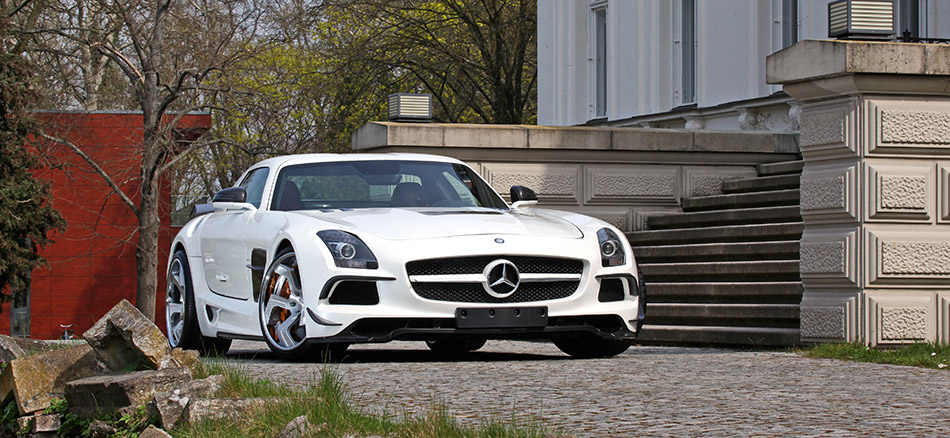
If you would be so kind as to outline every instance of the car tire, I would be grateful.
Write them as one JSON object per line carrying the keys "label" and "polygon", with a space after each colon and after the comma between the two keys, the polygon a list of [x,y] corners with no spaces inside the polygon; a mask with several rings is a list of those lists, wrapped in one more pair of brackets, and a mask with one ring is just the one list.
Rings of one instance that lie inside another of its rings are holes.
{"label": "car tire", "polygon": [[562,352],[566,353],[575,358],[582,359],[612,357],[624,352],[633,344],[634,340],[624,340],[604,339],[592,334],[583,334],[577,335],[554,338],[553,342]]}
{"label": "car tire", "polygon": [[436,340],[426,341],[428,348],[434,352],[442,354],[454,354],[475,351],[483,347],[486,343],[486,339],[440,339]]}
{"label": "car tire", "polygon": [[174,255],[167,274],[166,303],[165,309],[166,317],[166,329],[170,346],[174,348],[190,349],[199,351],[202,355],[218,355],[226,353],[230,346],[232,340],[203,336],[200,330],[194,295],[194,289],[187,254],[182,250],[177,250]]}
{"label": "car tire", "polygon": [[305,307],[303,303],[303,291],[294,248],[288,247],[277,254],[263,276],[259,304],[259,319],[263,337],[270,350],[279,358],[292,361],[318,361],[327,362],[341,360],[349,344],[343,343],[319,343],[308,340],[306,334],[306,327],[302,324],[305,317]]}

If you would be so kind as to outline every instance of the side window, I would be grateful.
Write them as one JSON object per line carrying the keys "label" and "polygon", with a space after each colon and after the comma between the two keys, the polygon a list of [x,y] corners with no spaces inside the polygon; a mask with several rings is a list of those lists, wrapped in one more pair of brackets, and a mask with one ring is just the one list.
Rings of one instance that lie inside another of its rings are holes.
{"label": "side window", "polygon": [[265,167],[251,171],[239,186],[242,187],[247,191],[247,202],[258,208],[260,208],[265,183],[270,169]]}

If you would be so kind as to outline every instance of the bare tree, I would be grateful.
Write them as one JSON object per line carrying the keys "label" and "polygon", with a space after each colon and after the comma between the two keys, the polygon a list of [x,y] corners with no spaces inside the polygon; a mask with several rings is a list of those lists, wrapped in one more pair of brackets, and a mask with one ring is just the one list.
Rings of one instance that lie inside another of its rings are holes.
{"label": "bare tree", "polygon": [[404,73],[404,85],[416,83],[432,94],[444,120],[455,122],[509,123],[534,123],[536,116],[536,92],[537,62],[536,58],[537,0],[327,0],[327,4],[340,11],[333,20],[334,25],[327,27],[341,43],[335,45],[330,42],[326,52],[328,57],[339,61],[342,66],[353,64],[367,70],[382,68]]}
{"label": "bare tree", "polygon": [[173,132],[181,119],[190,112],[214,110],[218,94],[229,91],[220,85],[220,77],[246,54],[242,40],[255,36],[261,12],[253,0],[80,0],[85,13],[69,9],[38,11],[49,19],[26,22],[21,30],[22,38],[31,40],[36,53],[48,54],[58,65],[62,84],[76,84],[75,103],[87,109],[123,106],[103,103],[99,87],[103,85],[102,76],[112,67],[118,72],[135,108],[142,112],[143,130],[139,151],[138,194],[124,193],[120,184],[80,147],[64,139],[43,135],[49,141],[69,148],[93,168],[138,218],[138,239],[136,252],[137,282],[136,305],[145,315],[154,318],[156,304],[160,200],[159,179],[190,151],[202,147],[203,143],[194,143],[183,148],[175,140]]}

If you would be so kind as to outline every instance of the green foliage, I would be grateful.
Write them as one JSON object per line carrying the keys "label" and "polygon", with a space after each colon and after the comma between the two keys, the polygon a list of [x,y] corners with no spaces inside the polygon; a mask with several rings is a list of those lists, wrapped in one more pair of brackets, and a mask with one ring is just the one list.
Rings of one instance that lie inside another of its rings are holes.
{"label": "green foliage", "polygon": [[138,406],[132,413],[121,416],[118,420],[113,423],[116,429],[115,438],[135,438],[151,424],[152,420],[148,415],[146,406]]}
{"label": "green foliage", "polygon": [[890,349],[880,349],[870,348],[862,343],[842,343],[840,344],[820,344],[803,352],[804,356],[812,358],[825,358],[859,362],[866,362],[910,366],[950,370],[950,345],[930,343],[917,343]]}
{"label": "green foliage", "polygon": [[17,431],[17,419],[19,416],[19,412],[15,402],[12,399],[0,408],[0,434],[4,433],[7,434],[15,434]]}
{"label": "green foliage", "polygon": [[68,404],[66,400],[61,398],[55,398],[50,404],[43,412],[44,415],[57,414],[61,414],[66,412],[68,408]]}
{"label": "green foliage", "polygon": [[[36,124],[27,113],[35,99],[35,94],[29,87],[30,68],[20,56],[7,53],[0,44],[0,213],[0,255],[0,302],[4,302],[28,288],[30,271],[43,265],[46,261],[37,254],[37,248],[47,245],[50,241],[47,234],[55,230],[62,230],[65,225],[63,218],[50,204],[51,193],[49,183],[35,179],[31,172],[40,168],[41,163],[34,150],[27,145],[28,136],[36,131]],[[7,35],[7,23],[3,20],[0,24],[0,38]]]}

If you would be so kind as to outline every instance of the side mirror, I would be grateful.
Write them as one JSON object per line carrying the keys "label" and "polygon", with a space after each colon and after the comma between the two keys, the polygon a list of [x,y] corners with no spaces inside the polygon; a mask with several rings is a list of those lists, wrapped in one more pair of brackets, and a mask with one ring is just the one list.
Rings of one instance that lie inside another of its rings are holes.
{"label": "side mirror", "polygon": [[212,204],[216,210],[227,210],[240,209],[253,210],[257,208],[254,205],[246,202],[247,196],[245,188],[241,187],[232,187],[221,190],[212,197]]}
{"label": "side mirror", "polygon": [[242,203],[246,202],[246,196],[247,196],[245,188],[241,187],[229,187],[231,188],[226,188],[216,193],[213,197],[212,203],[225,202]]}
{"label": "side mirror", "polygon": [[510,194],[512,203],[511,208],[517,208],[531,206],[538,204],[538,197],[536,193],[529,188],[518,185],[510,187]]}

